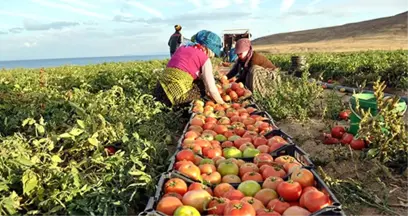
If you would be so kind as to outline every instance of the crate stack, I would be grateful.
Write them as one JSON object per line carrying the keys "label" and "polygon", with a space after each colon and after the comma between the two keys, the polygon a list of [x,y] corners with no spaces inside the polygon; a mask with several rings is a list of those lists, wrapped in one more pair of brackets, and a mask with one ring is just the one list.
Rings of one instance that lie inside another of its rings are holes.
{"label": "crate stack", "polygon": [[[204,116],[219,119],[228,115],[226,111],[235,109],[239,116],[246,110],[248,114],[242,114],[243,118],[252,118],[257,120],[258,125],[262,123],[263,127],[261,132],[258,128],[249,127],[245,125],[245,134],[240,133],[241,137],[246,137],[251,139],[252,144],[255,137],[262,137],[268,140],[268,150],[263,149],[262,156],[269,155],[275,160],[270,163],[274,166],[278,165],[282,167],[282,160],[290,160],[290,163],[296,163],[303,169],[307,169],[313,174],[314,180],[314,187],[328,196],[330,200],[329,205],[317,211],[312,212],[311,215],[316,216],[330,215],[333,216],[341,216],[345,215],[341,205],[338,200],[315,170],[315,166],[309,158],[307,153],[301,148],[293,142],[292,137],[287,134],[276,126],[270,114],[257,105],[254,99],[251,96],[239,98],[225,106],[214,105],[212,101],[207,98],[197,101],[191,102],[190,112],[191,116],[183,131],[182,135],[178,142],[176,151],[171,159],[167,172],[162,174],[156,186],[156,193],[149,200],[144,212],[140,213],[139,216],[150,215],[167,215],[157,210],[157,205],[165,193],[165,185],[167,181],[174,178],[178,178],[184,180],[189,187],[192,184],[201,183],[207,186],[209,190],[213,190],[219,183],[205,181],[201,178],[195,178],[187,173],[180,172],[177,168],[180,166],[177,160],[178,153],[184,150],[191,148],[185,141],[186,135],[189,131],[194,131],[197,127],[192,126],[193,120]],[[224,160],[239,162],[241,166],[246,163],[259,163],[257,156],[253,157],[245,157],[241,156]],[[230,146],[234,141],[229,141],[232,136],[229,134],[226,140],[214,141],[216,136],[209,138],[222,148],[222,156],[224,156],[224,150]],[[193,162],[198,166],[200,160],[205,159],[210,159],[200,151],[191,150],[194,151],[196,160]],[[287,170],[284,176],[279,176],[285,181],[291,179],[291,169]],[[236,189],[241,183],[229,183]],[[225,96],[225,90],[227,91],[227,95],[230,90],[218,88]],[[264,177],[261,181],[257,181],[261,187],[266,179]],[[211,215],[206,211],[202,211],[200,215]],[[232,122],[225,122],[230,127],[235,124]],[[202,104],[206,107],[213,107],[203,110],[202,108]],[[299,204],[299,202],[290,202],[295,203]],[[217,167],[217,163],[213,164]],[[234,132],[234,129],[229,130]],[[279,143],[279,145],[274,144]]]}

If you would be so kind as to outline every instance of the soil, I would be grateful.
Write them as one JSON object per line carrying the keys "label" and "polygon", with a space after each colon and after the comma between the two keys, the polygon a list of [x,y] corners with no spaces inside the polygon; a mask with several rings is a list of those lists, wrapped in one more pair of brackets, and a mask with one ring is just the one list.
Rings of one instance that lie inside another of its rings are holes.
{"label": "soil", "polygon": [[[407,205],[408,200],[407,193],[408,192],[407,179],[405,176],[387,171],[387,168],[378,165],[372,161],[363,161],[359,160],[360,152],[352,150],[349,146],[335,145],[325,145],[320,141],[323,132],[329,132],[329,125],[333,125],[337,124],[347,126],[349,122],[341,121],[341,122],[314,118],[304,123],[288,119],[276,122],[278,127],[288,134],[293,137],[294,142],[309,154],[310,159],[314,162],[316,166],[320,166],[329,177],[336,179],[345,180],[349,178],[359,181],[369,191],[376,195],[380,200],[384,195],[384,189],[389,197],[388,203],[391,205]],[[343,204],[346,215],[396,215],[386,212],[382,212],[376,208],[372,208],[367,205],[353,204]],[[400,215],[408,215],[408,207],[389,207],[394,211]],[[381,182],[386,185],[386,189],[381,186]],[[341,196],[341,194],[336,194],[336,196]],[[404,200],[401,204],[401,199]]]}

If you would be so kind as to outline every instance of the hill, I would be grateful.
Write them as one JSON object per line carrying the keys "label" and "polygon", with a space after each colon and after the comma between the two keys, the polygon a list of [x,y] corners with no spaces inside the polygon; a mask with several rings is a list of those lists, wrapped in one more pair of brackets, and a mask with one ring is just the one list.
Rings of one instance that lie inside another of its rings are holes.
{"label": "hill", "polygon": [[403,13],[393,16],[336,26],[330,27],[307,30],[286,33],[282,33],[261,37],[253,40],[254,49],[271,52],[291,52],[314,51],[343,51],[375,49],[383,49],[387,50],[398,49],[407,49],[408,36],[407,31],[408,21],[408,11]]}

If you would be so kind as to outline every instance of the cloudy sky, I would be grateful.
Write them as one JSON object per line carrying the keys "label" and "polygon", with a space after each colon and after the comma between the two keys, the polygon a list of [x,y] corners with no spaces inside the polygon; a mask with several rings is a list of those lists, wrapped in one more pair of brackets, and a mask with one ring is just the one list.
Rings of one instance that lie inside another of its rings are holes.
{"label": "cloudy sky", "polygon": [[201,29],[211,30],[221,35],[224,29],[249,28],[255,38],[270,34],[336,25],[394,15],[408,10],[408,0],[0,0],[0,60],[82,57],[157,54],[168,54],[167,42],[175,24],[183,25],[183,34],[188,38]]}

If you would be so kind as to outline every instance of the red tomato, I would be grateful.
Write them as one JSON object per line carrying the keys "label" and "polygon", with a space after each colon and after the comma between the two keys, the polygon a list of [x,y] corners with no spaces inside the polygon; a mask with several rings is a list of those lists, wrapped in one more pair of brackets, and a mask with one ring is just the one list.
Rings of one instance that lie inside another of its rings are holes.
{"label": "red tomato", "polygon": [[307,209],[312,213],[318,211],[323,208],[327,206],[329,206],[330,201],[329,197],[322,192],[314,190],[311,190],[303,195],[304,197],[304,204]]}
{"label": "red tomato", "polygon": [[266,167],[262,172],[262,175],[264,179],[265,179],[272,176],[284,178],[286,174],[286,172],[283,168],[276,166],[268,166],[270,167]]}
{"label": "red tomato", "polygon": [[203,190],[207,191],[211,196],[213,193],[211,188],[201,183],[195,182],[189,185],[191,186],[188,187],[188,191],[197,190]]}
{"label": "red tomato", "polygon": [[304,168],[300,168],[302,169],[296,169],[291,175],[290,179],[296,182],[300,183],[300,184],[302,187],[303,188],[314,185],[314,176],[312,172]]}
{"label": "red tomato", "polygon": [[161,212],[167,215],[173,215],[173,214],[178,207],[183,206],[183,203],[178,198],[169,196],[161,199],[160,200],[157,205],[156,210]]}
{"label": "red tomato", "polygon": [[255,155],[254,162],[254,163],[258,165],[258,167],[261,167],[263,165],[268,164],[268,165],[272,163],[273,163],[273,157],[270,155],[266,153],[261,153],[256,156]]}
{"label": "red tomato", "polygon": [[350,144],[352,141],[354,137],[352,134],[348,133],[344,133],[344,134],[341,140],[340,141],[343,145]]}
{"label": "red tomato", "polygon": [[297,160],[293,157],[288,155],[283,155],[285,156],[280,156],[275,159],[275,162],[281,165],[285,165],[283,164],[288,163],[294,162]]}
{"label": "red tomato", "polygon": [[249,172],[245,173],[242,177],[242,181],[255,180],[253,181],[262,182],[263,180],[263,178],[261,174],[257,172]]}
{"label": "red tomato", "polygon": [[216,167],[212,164],[201,164],[203,165],[199,165],[200,171],[203,174],[210,174],[217,171]]}
{"label": "red tomato", "polygon": [[224,213],[225,206],[230,202],[230,200],[226,198],[222,198],[213,197],[211,201],[209,202],[208,207],[208,214],[211,215],[215,215],[222,216]]}
{"label": "red tomato", "polygon": [[199,180],[201,177],[201,173],[199,167],[191,163],[186,163],[182,165],[181,165],[179,169],[177,170],[181,173],[195,180]]}
{"label": "red tomato", "polygon": [[214,196],[217,197],[223,197],[223,195],[227,192],[231,190],[234,190],[234,188],[231,184],[227,183],[222,183],[220,184],[219,184],[214,188],[213,193],[214,191]]}
{"label": "red tomato", "polygon": [[189,191],[184,195],[182,199],[182,203],[185,205],[191,206],[195,208],[201,213],[203,212],[206,204],[211,200],[211,196],[207,191],[202,189],[197,189],[199,190],[193,190]]}
{"label": "red tomato", "polygon": [[166,182],[164,186],[164,193],[168,193],[173,192],[180,194],[181,196],[185,194],[187,191],[187,185],[185,181],[179,178],[172,178],[167,181]]}
{"label": "red tomato", "polygon": [[239,175],[242,177],[245,173],[252,172],[259,172],[259,169],[257,165],[253,163],[245,163],[239,167]]}
{"label": "red tomato", "polygon": [[204,181],[209,183],[212,184],[217,184],[221,183],[222,176],[221,175],[219,172],[214,172],[210,174],[202,174],[202,177]]}
{"label": "red tomato", "polygon": [[268,179],[267,177],[263,183],[262,188],[268,188],[272,189],[276,191],[278,186],[281,182],[285,182],[284,181],[281,177],[268,177]]}
{"label": "red tomato", "polygon": [[298,182],[294,182],[290,180],[290,181],[281,182],[278,186],[277,189],[278,194],[286,201],[296,201],[299,199],[302,192],[302,188],[300,184]]}
{"label": "red tomato", "polygon": [[232,201],[235,200],[240,200],[246,196],[241,192],[241,191],[234,189],[232,190],[231,190],[227,192],[223,195],[223,197],[227,198]]}
{"label": "red tomato", "polygon": [[267,208],[270,209],[272,209],[281,214],[283,214],[283,213],[286,209],[290,207],[290,204],[287,202],[282,201],[278,199],[274,199],[272,200],[267,204]]}
{"label": "red tomato", "polygon": [[356,140],[351,141],[350,145],[352,149],[356,150],[360,150],[364,149],[365,145],[365,144],[364,140],[360,139]]}
{"label": "red tomato", "polygon": [[167,197],[175,197],[179,199],[181,202],[182,198],[182,195],[178,194],[180,193],[172,192],[168,192],[170,193],[165,193],[162,198]]}
{"label": "red tomato", "polygon": [[177,161],[184,161],[182,160],[192,161],[193,163],[194,159],[194,152],[192,150],[188,149],[184,149],[184,150],[179,151],[176,156]]}
{"label": "red tomato", "polygon": [[331,134],[333,138],[341,139],[343,135],[346,131],[345,131],[344,127],[340,126],[336,126],[332,128],[331,133]]}
{"label": "red tomato", "polygon": [[256,211],[259,209],[264,209],[265,207],[263,203],[257,199],[252,197],[245,197],[240,200],[243,201],[244,201],[250,204],[254,209]]}
{"label": "red tomato", "polygon": [[261,136],[256,136],[258,137],[255,137],[253,142],[256,147],[260,146],[261,145],[265,145],[269,142],[268,141],[265,137]]}
{"label": "red tomato", "polygon": [[207,147],[203,149],[203,155],[206,157],[211,159],[217,156],[222,156],[222,152],[221,148],[217,148],[210,146],[211,147]]}
{"label": "red tomato", "polygon": [[224,210],[224,215],[233,216],[255,216],[256,214],[256,212],[254,208],[248,203],[244,201],[235,200],[231,200],[226,206]]}
{"label": "red tomato", "polygon": [[254,197],[259,200],[266,206],[269,202],[270,201],[279,197],[275,190],[267,188],[264,188],[257,192]]}
{"label": "red tomato", "polygon": [[239,176],[235,175],[227,175],[223,177],[222,178],[222,182],[225,183],[241,183],[241,180]]}

